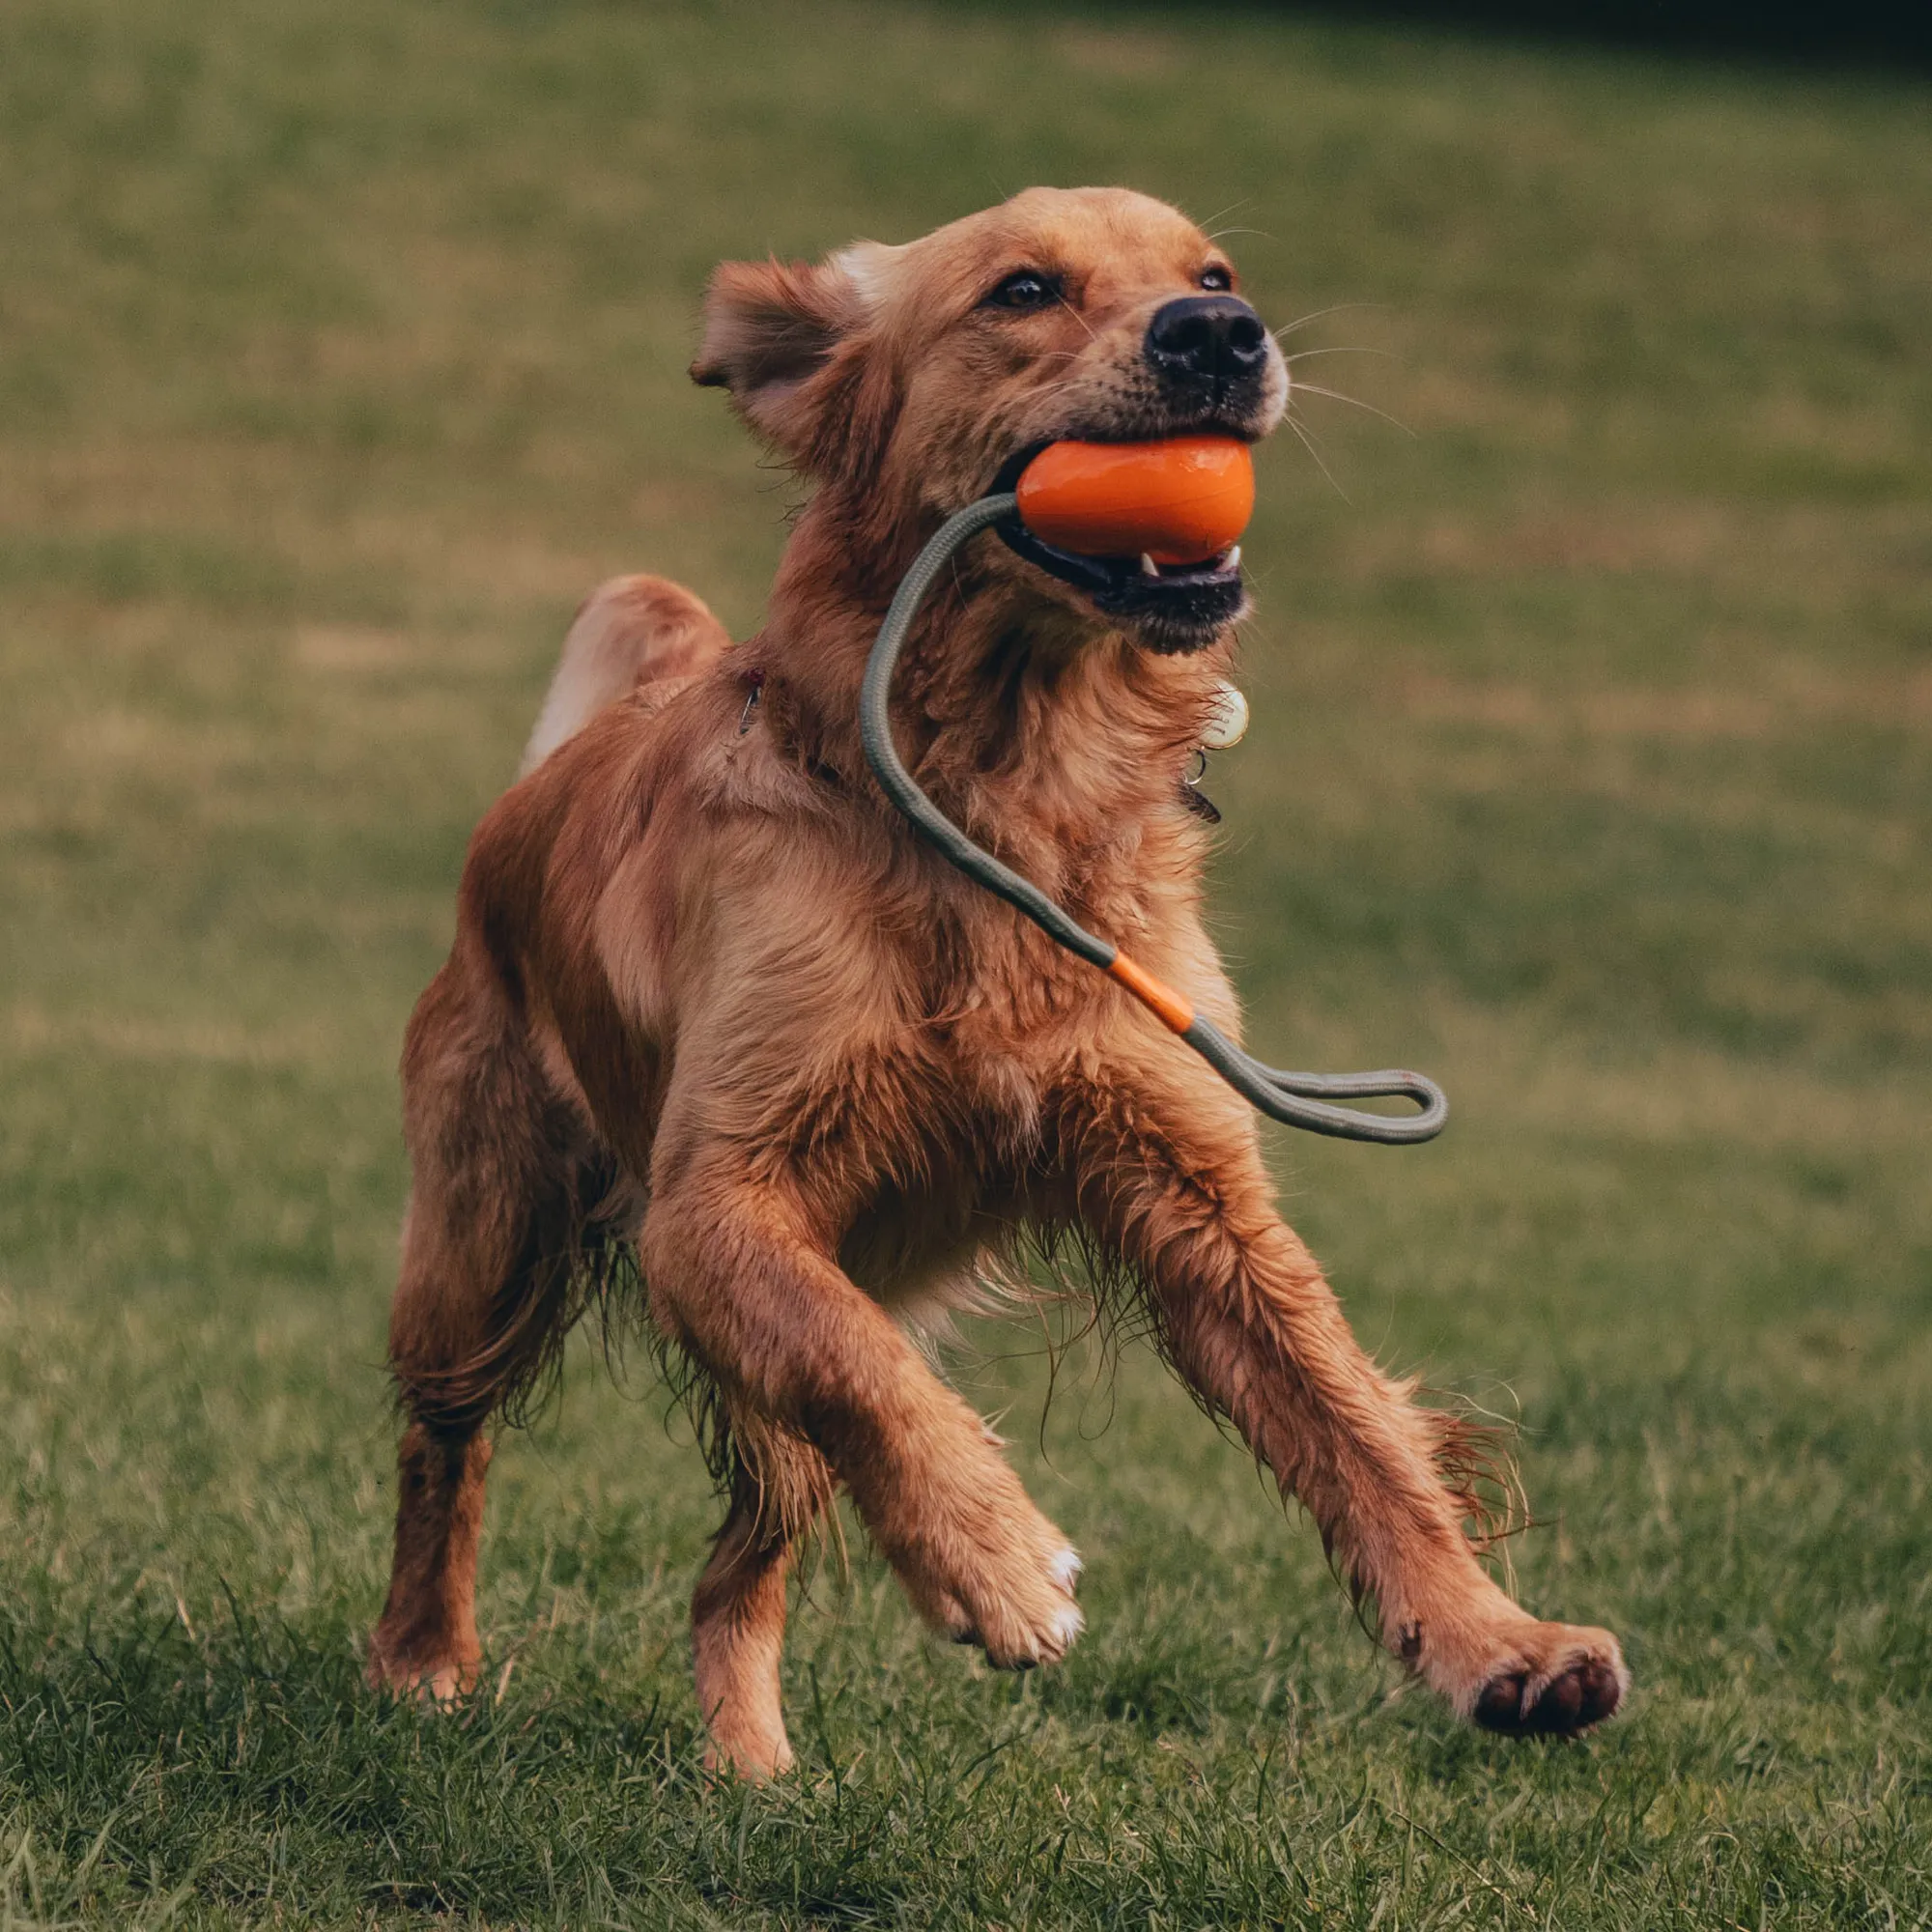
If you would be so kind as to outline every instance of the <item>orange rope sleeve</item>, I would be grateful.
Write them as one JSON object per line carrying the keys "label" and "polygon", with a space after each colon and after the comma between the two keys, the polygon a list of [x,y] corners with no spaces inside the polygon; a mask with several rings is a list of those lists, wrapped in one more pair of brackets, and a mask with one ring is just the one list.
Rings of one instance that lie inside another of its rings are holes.
{"label": "orange rope sleeve", "polygon": [[1184,997],[1147,972],[1122,953],[1118,953],[1104,971],[1135,996],[1176,1035],[1185,1034],[1196,1018],[1193,1009]]}

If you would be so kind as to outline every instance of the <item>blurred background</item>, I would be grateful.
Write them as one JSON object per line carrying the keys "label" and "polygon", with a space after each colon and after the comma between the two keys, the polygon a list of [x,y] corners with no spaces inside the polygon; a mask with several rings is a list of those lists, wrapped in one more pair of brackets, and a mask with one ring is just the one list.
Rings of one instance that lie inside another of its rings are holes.
{"label": "blurred background", "polygon": [[[1910,1922],[1929,1909],[1932,1261],[1932,114],[1911,34],[1685,35],[1622,23],[1224,9],[493,0],[17,0],[0,15],[0,1905],[9,1922],[211,1922],[1142,1924]],[[512,772],[576,601],[612,571],[665,570],[754,631],[796,489],[685,376],[702,279],[720,258],[906,239],[1033,183],[1123,183],[1174,200],[1226,239],[1307,389],[1262,461],[1244,677],[1256,724],[1206,781],[1227,816],[1213,911],[1262,1053],[1281,1065],[1425,1066],[1458,1110],[1439,1145],[1395,1153],[1271,1137],[1286,1202],[1380,1357],[1512,1422],[1537,1525],[1511,1552],[1529,1603],[1623,1633],[1640,1686],[1631,1716],[1583,1751],[1515,1750],[1463,1734],[1375,1657],[1301,1524],[1142,1354],[1074,1353],[1050,1409],[1037,1331],[992,1331],[959,1373],[1089,1558],[1090,1638],[1061,1673],[1003,1681],[925,1640],[873,1558],[823,1574],[797,1618],[787,1687],[805,1775],[761,1801],[701,1784],[682,1618],[714,1513],[696,1456],[639,1355],[620,1389],[579,1349],[560,1408],[498,1455],[485,1564],[486,1694],[447,1722],[364,1697],[356,1650],[384,1579],[392,1440],[381,1350],[405,1179],[392,1069],[407,1011],[446,948],[466,838]]]}

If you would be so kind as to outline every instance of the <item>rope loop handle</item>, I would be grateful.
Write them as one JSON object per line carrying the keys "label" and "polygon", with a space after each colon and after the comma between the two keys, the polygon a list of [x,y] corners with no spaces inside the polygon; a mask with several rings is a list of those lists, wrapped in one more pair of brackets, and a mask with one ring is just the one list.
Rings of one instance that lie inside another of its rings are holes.
{"label": "rope loop handle", "polygon": [[[1186,999],[1079,923],[1034,884],[985,851],[944,815],[914,781],[897,754],[889,721],[891,679],[918,609],[953,554],[976,534],[1017,515],[1017,496],[1008,491],[988,496],[952,516],[923,549],[897,588],[867,660],[859,702],[862,741],[867,760],[888,799],[949,863],[1031,920],[1065,949],[1085,959],[1124,987],[1258,1109],[1285,1124],[1326,1136],[1388,1145],[1412,1145],[1433,1139],[1447,1122],[1448,1102],[1441,1089],[1419,1072],[1392,1070],[1328,1075],[1274,1069],[1248,1055],[1194,1010]],[[1413,1101],[1422,1111],[1412,1116],[1388,1116],[1333,1104],[1339,1099],[1399,1096]]]}

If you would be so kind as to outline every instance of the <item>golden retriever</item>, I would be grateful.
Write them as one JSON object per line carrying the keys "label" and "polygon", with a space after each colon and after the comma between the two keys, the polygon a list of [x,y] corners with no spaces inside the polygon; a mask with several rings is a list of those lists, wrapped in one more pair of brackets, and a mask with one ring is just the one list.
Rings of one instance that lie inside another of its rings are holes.
{"label": "golden retriever", "polygon": [[[655,1335],[691,1377],[730,1503],[694,1603],[696,1678],[716,1758],[755,1778],[790,1764],[779,1687],[788,1563],[840,1486],[924,1618],[1003,1666],[1054,1662],[1081,1631],[1075,1550],[1027,1497],[991,1433],[907,1336],[907,1315],[958,1296],[1025,1232],[1076,1236],[1130,1291],[1170,1364],[1306,1507],[1392,1649],[1464,1716],[1497,1730],[1575,1732],[1614,1712],[1628,1681],[1614,1637],[1526,1614],[1478,1561],[1467,1434],[1366,1357],[1314,1260],[1276,1211],[1251,1109],[1117,986],[950,868],[888,807],[862,757],[856,701],[863,667],[896,582],[939,523],[1052,439],[1137,440],[1203,430],[1259,440],[1282,419],[1290,377],[1224,251],[1174,209],[1127,190],[1034,190],[901,247],[860,242],[819,264],[726,263],[710,281],[695,380],[724,388],[746,423],[815,486],[787,545],[762,633],[736,645],[690,592],[652,577],[608,584],[580,613],[520,781],[484,818],[468,854],[453,952],[414,1010],[402,1062],[413,1182],[389,1346],[405,1415],[392,1585],[368,1653],[372,1682],[446,1697],[469,1688],[481,1662],[472,1604],[492,1418],[529,1387],[612,1255],[634,1255]],[[1245,598],[1237,554],[1177,570],[1016,550],[982,535],[924,607],[896,680],[897,741],[921,784],[959,824],[1233,1032],[1236,1003],[1203,927],[1199,881],[1207,834],[1179,782],[1225,680]]]}

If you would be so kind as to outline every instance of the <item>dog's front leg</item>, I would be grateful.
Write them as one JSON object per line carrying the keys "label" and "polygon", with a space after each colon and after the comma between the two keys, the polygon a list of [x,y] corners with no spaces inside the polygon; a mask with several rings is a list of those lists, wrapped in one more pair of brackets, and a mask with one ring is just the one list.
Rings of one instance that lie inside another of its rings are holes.
{"label": "dog's front leg", "polygon": [[[737,1443],[752,1463],[750,1489],[770,1478],[762,1463],[774,1444],[820,1457],[852,1494],[861,1519],[925,1617],[959,1640],[979,1643],[994,1662],[1015,1667],[1058,1660],[1081,1627],[1072,1592],[1079,1562],[1063,1535],[1035,1508],[976,1412],[934,1376],[895,1321],[838,1267],[835,1221],[789,1178],[755,1179],[740,1147],[719,1143],[664,1162],[639,1242],[654,1320],[716,1383]],[[735,1506],[696,1607],[702,1693],[724,1707],[706,1711],[718,1743],[747,1775],[766,1775],[789,1760],[777,1703],[777,1630],[781,1627],[783,1576],[748,1502]],[[747,1618],[743,1641],[723,1663],[711,1651],[733,1634],[719,1613],[727,1603]]]}
{"label": "dog's front leg", "polygon": [[1315,1259],[1274,1210],[1251,1116],[1214,1078],[1164,1052],[1110,1084],[1083,1088],[1067,1121],[1079,1210],[1105,1249],[1143,1279],[1165,1352],[1212,1411],[1229,1417],[1283,1487],[1307,1506],[1352,1587],[1374,1598],[1385,1641],[1465,1717],[1496,1730],[1572,1732],[1608,1716],[1621,1701],[1627,1679],[1616,1640],[1605,1631],[1538,1621],[1513,1604],[1478,1562],[1442,1465],[1454,1436],[1451,1420],[1413,1404],[1408,1387],[1383,1375],[1361,1350]]}

